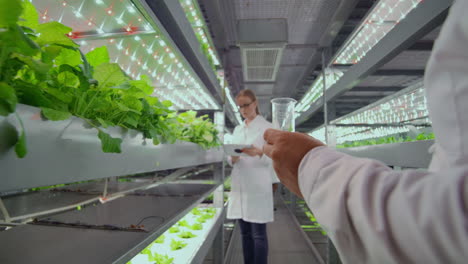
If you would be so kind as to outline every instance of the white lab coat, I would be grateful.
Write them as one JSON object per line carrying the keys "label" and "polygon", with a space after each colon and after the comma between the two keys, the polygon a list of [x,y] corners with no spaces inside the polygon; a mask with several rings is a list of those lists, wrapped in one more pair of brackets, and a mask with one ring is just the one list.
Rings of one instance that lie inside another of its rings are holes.
{"label": "white lab coat", "polygon": [[[240,160],[233,165],[229,156],[228,161],[233,167],[231,175],[232,181],[227,213],[227,218],[232,219],[242,219],[249,222],[258,223],[265,223],[273,221],[273,201],[272,184],[279,181],[273,172],[271,159],[264,154],[261,158],[257,156],[253,157],[240,156]],[[258,115],[248,126],[244,123],[236,127],[233,133],[233,144],[252,144],[261,149],[263,145],[263,134],[266,129],[272,128],[272,124],[266,121],[262,116]]]}
{"label": "white lab coat", "polygon": [[410,170],[406,171],[393,171],[383,164],[374,160],[356,158],[337,152],[327,147],[321,147],[311,150],[302,160],[299,169],[299,185],[304,198],[320,223],[333,241],[344,263],[468,263],[468,18],[468,0],[460,0],[455,3],[435,45],[426,72],[425,84],[431,118],[436,137],[436,151],[431,166],[432,172]]}

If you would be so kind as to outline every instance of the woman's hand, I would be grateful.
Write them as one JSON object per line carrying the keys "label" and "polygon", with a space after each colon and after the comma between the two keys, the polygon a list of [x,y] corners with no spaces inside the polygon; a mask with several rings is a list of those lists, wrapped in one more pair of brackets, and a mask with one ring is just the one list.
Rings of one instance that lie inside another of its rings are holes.
{"label": "woman's hand", "polygon": [[260,149],[253,146],[249,148],[244,148],[243,147],[242,152],[248,155],[253,157],[256,156],[260,156],[260,158],[263,154],[263,151]]}

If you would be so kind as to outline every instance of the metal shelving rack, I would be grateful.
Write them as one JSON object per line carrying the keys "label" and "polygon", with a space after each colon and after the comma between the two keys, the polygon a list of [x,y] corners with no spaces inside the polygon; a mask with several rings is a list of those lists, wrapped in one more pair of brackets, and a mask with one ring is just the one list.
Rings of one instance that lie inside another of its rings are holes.
{"label": "metal shelving rack", "polygon": [[[359,81],[364,79],[411,45],[415,40],[419,39],[440,24],[444,17],[445,13],[450,6],[452,1],[427,0],[422,2],[420,7],[417,8],[402,20],[363,57],[360,61],[349,68],[342,77],[326,89],[324,96],[326,102],[331,102],[340,95],[354,87]],[[324,106],[323,96],[314,101],[307,110],[301,113],[296,119],[296,124],[300,125],[307,120]]]}
{"label": "metal shelving rack", "polygon": [[[118,154],[103,153],[96,129],[88,127],[84,120],[78,118],[62,121],[41,121],[40,108],[21,105],[17,109],[17,113],[23,121],[27,135],[28,155],[22,159],[17,158],[13,150],[1,153],[0,165],[4,174],[0,188],[0,192],[65,183],[75,182],[154,171],[186,167],[222,161],[223,153],[221,149],[214,149],[206,151],[194,143],[182,142],[173,145],[165,144],[154,146],[152,142],[144,140],[142,134],[135,131],[126,131],[120,128],[113,128],[106,130],[114,137],[123,138],[122,153]],[[6,131],[11,124],[21,130],[20,125],[13,114],[8,117],[0,117],[0,129]]]}
{"label": "metal shelving rack", "polygon": [[[218,81],[218,80],[206,57],[202,52],[199,41],[197,39],[181,5],[179,1],[168,0],[158,1],[139,0],[137,2],[148,16],[153,17],[151,18],[157,17],[180,50],[188,62],[193,68],[196,73],[207,88],[215,98],[217,102],[226,102],[226,95]],[[235,114],[232,108],[226,106],[226,114],[232,122],[233,124],[237,124],[237,119],[235,118]]]}
{"label": "metal shelving rack", "polygon": [[367,158],[378,160],[390,166],[405,168],[427,168],[431,159],[431,154],[427,151],[434,142],[433,140],[425,140],[421,141],[407,142],[398,143],[375,145],[357,147],[336,149],[339,151],[356,157]]}
{"label": "metal shelving rack", "polygon": [[[86,121],[76,117],[63,121],[42,120],[39,108],[19,104],[16,112],[23,122],[27,137],[28,155],[22,159],[18,159],[7,139],[17,138],[12,132],[14,127],[21,131],[21,125],[15,116],[0,117],[0,164],[3,173],[0,193],[0,225],[12,227],[0,233],[0,259],[0,263],[50,262],[87,263],[126,263],[212,193],[214,193],[213,206],[218,209],[217,217],[205,240],[191,260],[192,263],[200,263],[213,244],[214,261],[220,264],[223,258],[223,236],[224,208],[223,201],[224,155],[221,148],[206,150],[195,144],[187,142],[155,145],[150,141],[146,142],[141,133],[116,127],[103,129],[112,136],[122,139],[122,153],[118,154],[102,152],[96,129],[89,126]],[[153,57],[171,58],[177,67],[170,66],[157,74],[156,86],[164,86],[163,79],[180,80],[172,72],[179,69],[196,83],[201,84],[200,91],[209,91],[214,97],[214,104],[218,109],[224,98],[223,93],[211,69],[197,65],[179,44],[180,40],[174,41],[174,36],[163,16],[154,14],[143,1],[125,1],[108,8],[102,19],[91,14],[105,7],[106,1],[84,2],[78,8],[72,0],[51,7],[40,17],[42,23],[52,20],[76,21],[73,25],[78,27],[77,40],[85,50],[93,49],[97,44],[111,46],[111,61],[125,64],[127,74],[135,77],[141,73],[153,75],[146,66],[154,65]],[[201,165],[212,167],[213,184],[179,183],[175,180],[190,170]],[[176,170],[158,182],[116,182],[113,177],[166,170]],[[100,228],[89,228],[31,224],[33,219],[42,220],[59,216],[71,222],[90,223]],[[141,219],[156,215],[164,218],[147,219],[148,232],[141,232],[100,229],[107,224],[125,228]],[[102,180],[97,182],[70,185],[60,188],[35,192],[22,192],[28,189],[37,187],[85,181]],[[130,49],[130,40],[138,43],[133,54]],[[206,62],[205,57],[195,57],[196,61]],[[139,56],[143,50],[149,56]],[[125,5],[128,9],[116,10]],[[46,5],[45,1],[35,4]],[[155,53],[149,54],[152,47]]]}
{"label": "metal shelving rack", "polygon": [[[4,172],[0,193],[23,190],[35,187],[83,181],[104,179],[104,181],[71,185],[49,191],[22,193],[2,197],[3,209],[0,214],[3,224],[13,226],[11,230],[0,232],[0,240],[9,245],[0,249],[0,263],[25,262],[56,262],[60,259],[66,259],[70,263],[125,263],[144,248],[201,202],[211,193],[215,192],[214,207],[221,209],[220,215],[195,259],[203,259],[213,242],[222,239],[223,206],[222,202],[223,174],[222,166],[223,154],[220,149],[204,150],[194,143],[182,142],[171,145],[165,144],[154,146],[151,142],[147,144],[140,133],[135,131],[125,131],[119,128],[111,128],[106,132],[123,139],[121,154],[103,153],[94,128],[87,127],[85,121],[78,118],[62,121],[43,121],[40,116],[40,109],[20,104],[16,111],[22,120],[27,134],[28,155],[22,159],[17,158],[12,148],[3,148],[1,152],[0,165]],[[37,225],[31,224],[31,219],[39,219],[61,217],[57,222],[74,222],[89,223],[99,226],[110,225],[126,227],[152,215],[157,215],[165,219],[155,224],[146,232],[137,232]],[[188,171],[191,167],[212,163],[214,184],[187,184],[171,182]],[[109,182],[109,177],[173,169],[180,168],[159,182]],[[0,130],[4,139],[12,126],[21,127],[15,116],[0,117]],[[22,254],[16,254],[12,248],[21,249]],[[215,253],[222,259],[222,249]]]}

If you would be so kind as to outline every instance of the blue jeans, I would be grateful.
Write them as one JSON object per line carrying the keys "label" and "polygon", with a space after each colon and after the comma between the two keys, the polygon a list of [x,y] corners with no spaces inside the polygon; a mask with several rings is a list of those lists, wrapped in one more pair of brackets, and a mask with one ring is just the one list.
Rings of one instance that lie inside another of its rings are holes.
{"label": "blue jeans", "polygon": [[245,264],[267,264],[268,252],[268,242],[266,228],[266,224],[262,224],[247,222],[241,219],[238,220],[241,230],[244,261]]}

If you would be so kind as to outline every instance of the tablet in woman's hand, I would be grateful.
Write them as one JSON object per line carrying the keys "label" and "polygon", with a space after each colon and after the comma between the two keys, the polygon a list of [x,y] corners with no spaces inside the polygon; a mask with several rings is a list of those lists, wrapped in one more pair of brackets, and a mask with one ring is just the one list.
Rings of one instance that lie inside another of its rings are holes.
{"label": "tablet in woman's hand", "polygon": [[245,148],[250,148],[253,146],[250,144],[225,144],[224,146],[223,144],[224,152],[229,156],[249,156],[246,154],[242,153],[242,149]]}

